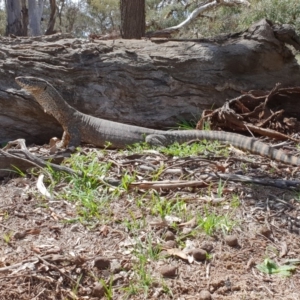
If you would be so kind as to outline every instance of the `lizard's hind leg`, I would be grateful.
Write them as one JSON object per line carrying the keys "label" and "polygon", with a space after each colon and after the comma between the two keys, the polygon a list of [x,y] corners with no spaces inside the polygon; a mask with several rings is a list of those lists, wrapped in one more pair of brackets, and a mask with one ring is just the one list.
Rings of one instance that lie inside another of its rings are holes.
{"label": "lizard's hind leg", "polygon": [[166,136],[158,134],[151,134],[146,136],[145,141],[149,144],[153,146],[166,146],[170,143],[168,143],[168,138]]}

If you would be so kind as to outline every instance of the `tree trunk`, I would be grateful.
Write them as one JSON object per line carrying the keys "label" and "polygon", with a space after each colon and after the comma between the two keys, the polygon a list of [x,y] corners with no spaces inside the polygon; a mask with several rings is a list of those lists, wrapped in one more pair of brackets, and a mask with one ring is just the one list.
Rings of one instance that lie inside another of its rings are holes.
{"label": "tree trunk", "polygon": [[121,20],[121,34],[122,38],[127,39],[140,39],[145,36],[145,0],[120,0]]}
{"label": "tree trunk", "polygon": [[29,21],[30,32],[32,36],[38,36],[42,34],[41,31],[41,20],[43,11],[44,1],[45,0],[39,0],[36,2],[37,0],[28,0]]}
{"label": "tree trunk", "polygon": [[6,35],[10,35],[10,34],[18,36],[27,36],[28,16],[28,11],[26,5],[26,0],[7,0],[5,1],[7,17]]}
{"label": "tree trunk", "polygon": [[[286,27],[277,27],[264,20],[242,33],[209,40],[170,41],[166,40],[110,40],[106,41],[78,39],[72,38],[68,35],[56,35],[41,37],[15,39],[0,37],[0,125],[0,143],[23,137],[29,143],[33,142],[38,143],[48,142],[49,138],[63,134],[61,127],[54,118],[46,114],[33,98],[22,90],[13,79],[18,76],[32,76],[44,78],[53,84],[70,105],[83,112],[98,117],[146,127],[163,129],[174,127],[182,120],[199,119],[203,110],[222,106],[226,100],[239,96],[243,91],[256,90],[271,90],[279,81],[283,86],[294,86],[300,84],[300,67],[291,51],[285,46],[289,43],[300,50],[300,41],[293,31]],[[300,105],[295,105],[294,116],[299,117]]]}
{"label": "tree trunk", "polygon": [[46,29],[45,35],[50,35],[56,33],[54,30],[55,23],[56,19],[57,11],[56,0],[50,0],[50,6],[51,10],[50,17],[48,24],[47,31]]}

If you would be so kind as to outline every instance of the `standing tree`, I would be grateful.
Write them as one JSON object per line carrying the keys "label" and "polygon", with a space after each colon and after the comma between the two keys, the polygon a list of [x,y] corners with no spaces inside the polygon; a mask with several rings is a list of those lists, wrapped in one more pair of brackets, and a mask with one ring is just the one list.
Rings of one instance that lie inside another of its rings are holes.
{"label": "standing tree", "polygon": [[33,36],[38,36],[42,34],[41,31],[41,20],[43,12],[44,2],[44,0],[37,0],[39,1],[33,0],[28,0],[29,23],[30,30],[30,34]]}
{"label": "standing tree", "polygon": [[7,18],[6,35],[12,34],[18,36],[27,36],[28,16],[28,11],[26,5],[26,0],[5,0],[5,5],[7,14]]}
{"label": "standing tree", "polygon": [[58,12],[57,9],[56,0],[50,0],[50,10],[51,8],[50,18],[48,24],[47,31],[46,29],[45,35],[50,35],[56,33],[56,31],[54,31],[54,29],[56,18]]}
{"label": "standing tree", "polygon": [[145,34],[145,0],[120,0],[121,22],[121,34],[122,38],[127,39],[141,39]]}

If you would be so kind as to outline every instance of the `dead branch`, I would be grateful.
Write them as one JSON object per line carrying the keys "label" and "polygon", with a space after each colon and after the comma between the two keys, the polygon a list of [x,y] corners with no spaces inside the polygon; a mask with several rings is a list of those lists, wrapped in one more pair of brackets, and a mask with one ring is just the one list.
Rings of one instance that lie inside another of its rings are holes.
{"label": "dead branch", "polygon": [[133,182],[130,184],[130,188],[149,189],[173,189],[189,187],[198,187],[203,188],[208,186],[209,184],[203,181],[198,180],[196,181],[192,181],[176,180],[174,181],[153,181],[137,182]]}
{"label": "dead branch", "polygon": [[243,5],[250,6],[249,2],[245,0],[216,0],[205,4],[198,7],[193,11],[190,14],[186,20],[175,26],[174,26],[164,29],[166,31],[175,31],[179,30],[188,25],[195,20],[198,16],[204,12],[220,6],[228,6]]}
{"label": "dead branch", "polygon": [[[36,156],[29,152],[23,139],[19,139],[14,141],[9,142],[7,146],[0,150],[0,177],[6,176],[11,172],[19,170],[23,172],[30,168],[35,167],[42,169],[48,166],[54,170],[68,173],[74,175],[81,175],[81,173],[76,172],[70,168],[63,166],[58,165],[49,161],[55,161],[59,163],[63,160],[66,156],[62,155],[55,156],[41,157]],[[17,145],[18,149],[10,149],[13,145]],[[67,157],[70,155],[68,152]]]}

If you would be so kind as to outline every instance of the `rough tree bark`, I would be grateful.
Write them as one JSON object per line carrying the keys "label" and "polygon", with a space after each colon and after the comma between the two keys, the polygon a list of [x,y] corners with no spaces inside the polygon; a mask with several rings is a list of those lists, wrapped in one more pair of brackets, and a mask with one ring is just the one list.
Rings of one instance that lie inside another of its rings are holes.
{"label": "rough tree bark", "polygon": [[30,30],[30,34],[33,36],[37,36],[41,35],[41,20],[43,12],[44,2],[44,0],[28,0],[29,23]]}
{"label": "rough tree bark", "polygon": [[[299,49],[300,41],[291,28],[286,26],[275,26],[264,20],[242,33],[211,40],[175,41],[155,40],[114,40],[104,41],[77,39],[60,35],[30,38],[1,38],[0,49],[0,143],[23,137],[29,143],[34,142],[39,143],[48,142],[49,138],[61,135],[62,130],[56,120],[45,113],[32,97],[19,88],[13,79],[17,76],[29,75],[43,78],[52,83],[72,106],[85,113],[120,122],[155,128],[175,127],[181,119],[199,118],[203,109],[221,106],[225,101],[240,95],[242,91],[259,89],[264,90],[271,90],[278,81],[284,86],[300,85],[300,68],[291,51],[284,44],[289,43]],[[296,106],[295,115],[299,115],[300,106]]]}
{"label": "rough tree bark", "polygon": [[140,39],[145,36],[145,0],[120,0],[121,22],[121,34],[122,38],[127,39]]}
{"label": "rough tree bark", "polygon": [[26,1],[24,0],[6,0],[5,3],[7,15],[6,35],[12,34],[18,36],[27,36],[28,16],[28,11],[26,5]]}
{"label": "rough tree bark", "polygon": [[50,6],[51,10],[50,17],[48,24],[47,31],[46,29],[45,35],[50,35],[55,33],[54,27],[55,25],[57,13],[57,9],[56,0],[50,0]]}

